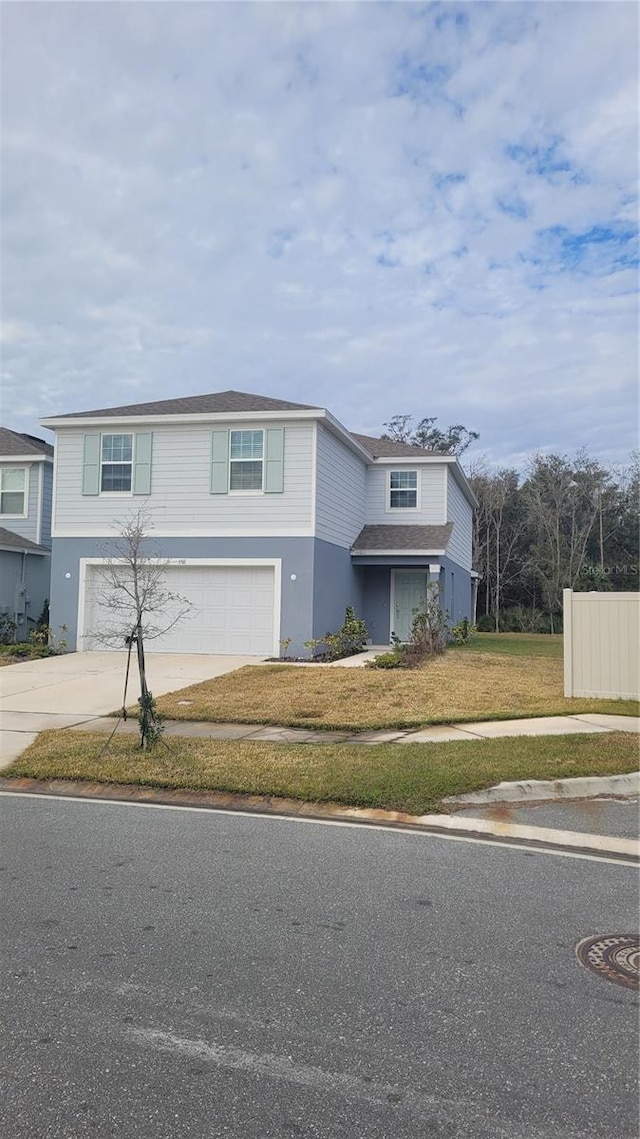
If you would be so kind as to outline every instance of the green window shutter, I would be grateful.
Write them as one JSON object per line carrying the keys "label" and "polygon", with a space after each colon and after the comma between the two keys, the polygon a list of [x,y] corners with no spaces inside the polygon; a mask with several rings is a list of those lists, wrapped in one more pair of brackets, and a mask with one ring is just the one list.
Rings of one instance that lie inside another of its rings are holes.
{"label": "green window shutter", "polygon": [[133,479],[133,494],[148,495],[151,491],[152,432],[136,432],[135,437]]}
{"label": "green window shutter", "polygon": [[227,494],[229,483],[229,430],[217,430],[212,432],[211,470],[210,483],[210,493],[215,494]]}
{"label": "green window shutter", "polygon": [[100,487],[100,433],[84,435],[84,446],[82,480],[82,495],[98,495]]}
{"label": "green window shutter", "polygon": [[265,453],[264,464],[265,468],[264,489],[265,493],[283,493],[284,481],[283,471],[284,461],[284,428],[275,428],[265,430]]}

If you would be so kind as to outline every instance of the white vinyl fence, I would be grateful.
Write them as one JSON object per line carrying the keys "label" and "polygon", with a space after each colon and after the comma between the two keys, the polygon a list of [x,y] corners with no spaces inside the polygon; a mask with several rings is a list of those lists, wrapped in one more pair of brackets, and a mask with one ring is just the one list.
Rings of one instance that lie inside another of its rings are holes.
{"label": "white vinyl fence", "polygon": [[640,592],[575,592],[568,589],[563,591],[564,693],[569,697],[637,698],[640,694]]}

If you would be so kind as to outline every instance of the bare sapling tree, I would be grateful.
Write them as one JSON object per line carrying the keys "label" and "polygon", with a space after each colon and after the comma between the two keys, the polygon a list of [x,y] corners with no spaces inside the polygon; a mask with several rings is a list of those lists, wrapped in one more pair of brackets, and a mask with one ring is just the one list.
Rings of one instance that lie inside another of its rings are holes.
{"label": "bare sapling tree", "polygon": [[109,545],[104,564],[97,567],[99,611],[103,624],[101,628],[90,630],[91,639],[107,646],[128,649],[124,705],[131,652],[135,646],[140,686],[139,707],[140,740],[143,750],[153,745],[162,733],[162,721],[147,683],[145,644],[165,635],[180,622],[195,614],[191,601],[167,589],[166,574],[169,561],[158,556],[149,545],[153,526],[148,509],[142,507],[114,525],[116,537]]}

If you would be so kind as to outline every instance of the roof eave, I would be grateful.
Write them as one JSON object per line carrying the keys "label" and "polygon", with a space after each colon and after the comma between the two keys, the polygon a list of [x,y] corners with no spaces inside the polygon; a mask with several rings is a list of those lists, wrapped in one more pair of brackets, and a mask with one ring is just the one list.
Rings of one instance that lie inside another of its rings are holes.
{"label": "roof eave", "polygon": [[330,430],[340,438],[352,451],[369,464],[374,461],[371,455],[331,413],[322,408],[311,408],[298,410],[214,412],[127,415],[123,414],[111,416],[69,416],[45,417],[39,420],[40,425],[51,430],[76,427],[102,427],[106,425],[129,423],[151,425],[174,424],[200,424],[204,422],[222,422],[291,421],[310,420],[324,422]]}
{"label": "roof eave", "polygon": [[445,549],[430,548],[420,549],[385,549],[381,548],[369,549],[355,549],[351,548],[351,557],[365,556],[369,557],[374,556],[409,556],[414,557],[418,556],[422,557],[445,556]]}
{"label": "roof eave", "polygon": [[5,463],[11,462],[22,463],[30,463],[47,460],[52,461],[53,456],[50,456],[43,453],[34,453],[21,455],[7,454],[0,454],[0,462]]}
{"label": "roof eave", "polygon": [[44,556],[51,554],[51,550],[46,547],[38,546],[14,545],[0,542],[0,551],[3,552],[31,555]]}
{"label": "roof eave", "polygon": [[298,410],[239,411],[156,414],[147,413],[92,416],[68,416],[46,417],[39,420],[40,425],[51,430],[66,427],[98,427],[102,425],[129,423],[159,424],[187,424],[207,422],[225,422],[266,420],[271,421],[317,419],[323,419],[327,413],[322,409],[311,408]]}
{"label": "roof eave", "polygon": [[338,419],[325,409],[323,409],[323,414],[317,418],[323,419],[329,429],[335,434],[356,454],[368,464],[372,464],[375,460],[371,454],[348,430]]}
{"label": "roof eave", "polygon": [[415,465],[416,463],[439,464],[455,464],[457,461],[455,456],[440,454],[418,454],[414,456],[405,455],[397,456],[381,456],[374,458],[373,462],[378,465]]}

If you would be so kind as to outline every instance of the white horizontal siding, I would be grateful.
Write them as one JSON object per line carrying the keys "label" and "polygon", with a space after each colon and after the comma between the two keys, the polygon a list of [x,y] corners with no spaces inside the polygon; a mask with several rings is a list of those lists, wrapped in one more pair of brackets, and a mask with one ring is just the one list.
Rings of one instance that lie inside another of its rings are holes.
{"label": "white horizontal siding", "polygon": [[0,462],[0,466],[10,469],[26,469],[26,485],[27,516],[18,518],[7,515],[0,515],[0,525],[12,532],[37,544],[39,543],[38,530],[39,463],[26,464],[18,463],[4,464]]}
{"label": "white horizontal siding", "polygon": [[342,547],[350,547],[365,524],[366,463],[347,448],[330,432],[318,424],[316,462],[316,536]]}
{"label": "white horizontal siding", "polygon": [[453,531],[447,547],[447,555],[464,568],[470,571],[472,567],[472,509],[471,505],[458,485],[449,468],[447,474],[448,483],[447,488],[447,521],[453,522]]}
{"label": "white horizontal siding", "polygon": [[391,465],[369,467],[367,473],[367,490],[366,523],[371,524],[437,525],[445,523],[445,488],[446,466],[433,464],[415,468],[418,472],[420,492],[420,510],[388,509],[388,475],[390,470],[396,469],[405,471],[411,468],[404,464],[395,468]]}
{"label": "white horizontal siding", "polygon": [[[312,464],[313,424],[284,425],[284,492],[275,494],[246,494],[214,495],[210,493],[211,425],[162,425],[153,429],[151,495],[83,496],[81,492],[84,430],[79,428],[62,428],[57,433],[57,467],[54,533],[59,536],[113,535],[113,524],[145,504],[149,506],[156,534],[214,535],[218,533],[248,535],[310,533],[312,513]],[[259,421],[228,425],[230,429],[257,430],[264,425]],[[122,422],[117,431],[143,430],[143,424]]]}

